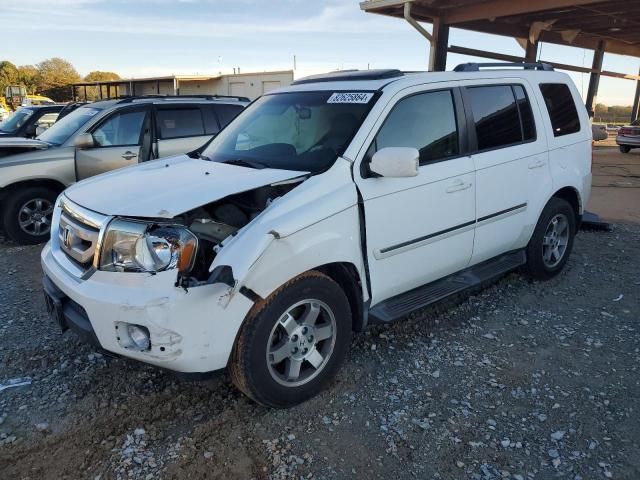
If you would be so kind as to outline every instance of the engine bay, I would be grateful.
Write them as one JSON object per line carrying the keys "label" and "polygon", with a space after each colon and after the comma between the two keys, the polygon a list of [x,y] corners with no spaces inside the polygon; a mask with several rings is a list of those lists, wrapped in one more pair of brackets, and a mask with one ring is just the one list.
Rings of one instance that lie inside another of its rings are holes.
{"label": "engine bay", "polygon": [[199,243],[194,264],[188,275],[181,275],[178,279],[177,285],[187,288],[211,282],[210,266],[221,248],[223,243],[252,221],[274,202],[300,184],[306,178],[300,177],[295,179],[261,187],[229,196],[185,213],[176,219],[189,228],[198,238]]}

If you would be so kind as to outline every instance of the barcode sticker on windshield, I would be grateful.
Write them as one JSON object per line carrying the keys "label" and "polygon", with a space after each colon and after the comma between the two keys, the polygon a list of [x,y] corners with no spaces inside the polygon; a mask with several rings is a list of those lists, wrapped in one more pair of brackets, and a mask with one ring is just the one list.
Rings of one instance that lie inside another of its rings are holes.
{"label": "barcode sticker on windshield", "polygon": [[373,93],[369,92],[336,92],[331,95],[327,101],[327,103],[351,103],[364,104],[368,103],[373,96]]}

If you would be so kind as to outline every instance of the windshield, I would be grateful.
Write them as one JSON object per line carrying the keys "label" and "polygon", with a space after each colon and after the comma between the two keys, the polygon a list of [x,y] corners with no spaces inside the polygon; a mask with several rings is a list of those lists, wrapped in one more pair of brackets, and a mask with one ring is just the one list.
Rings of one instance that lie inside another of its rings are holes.
{"label": "windshield", "polygon": [[36,138],[54,145],[60,145],[64,143],[77,131],[98,113],[100,112],[100,109],[85,107],[79,108],[55,123],[47,130]]}
{"label": "windshield", "polygon": [[343,154],[376,99],[373,92],[358,92],[340,93],[329,92],[294,92],[268,95],[261,97],[229,124],[203,151],[202,156],[215,162],[234,163],[261,168],[270,168],[317,172],[325,170],[333,164],[338,156]]}
{"label": "windshield", "polygon": [[34,113],[31,109],[20,108],[6,120],[0,124],[0,131],[4,133],[13,133],[17,131],[21,127],[22,127],[29,117]]}

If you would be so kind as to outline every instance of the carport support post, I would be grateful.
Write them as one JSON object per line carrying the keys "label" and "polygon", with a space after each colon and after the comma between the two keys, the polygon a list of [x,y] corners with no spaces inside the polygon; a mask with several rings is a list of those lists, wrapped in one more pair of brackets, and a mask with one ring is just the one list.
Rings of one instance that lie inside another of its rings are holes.
{"label": "carport support post", "polygon": [[449,31],[450,28],[448,24],[443,24],[439,18],[434,18],[433,29],[433,40],[431,44],[432,50],[430,57],[429,71],[446,71],[446,64],[448,47]]}
{"label": "carport support post", "polygon": [[[640,80],[637,80],[636,84],[636,88],[634,100],[631,115],[631,120],[632,122],[639,118],[640,100]],[[640,74],[640,68],[639,70],[639,76]]]}
{"label": "carport support post", "polygon": [[585,105],[590,117],[593,117],[595,109],[595,103],[598,91],[599,82],[605,49],[605,41],[600,40],[594,53],[592,65],[592,71],[589,82]]}
{"label": "carport support post", "polygon": [[535,63],[537,59],[538,49],[538,41],[532,43],[528,38],[525,50],[525,63]]}

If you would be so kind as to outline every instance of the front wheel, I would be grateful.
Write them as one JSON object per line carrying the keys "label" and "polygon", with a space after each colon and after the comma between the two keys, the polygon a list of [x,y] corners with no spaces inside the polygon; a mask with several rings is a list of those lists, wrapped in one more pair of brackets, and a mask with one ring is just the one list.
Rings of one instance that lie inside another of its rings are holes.
{"label": "front wheel", "polygon": [[576,220],[573,208],[567,201],[560,198],[553,197],[545,207],[539,219],[531,239],[527,247],[527,261],[526,268],[531,277],[538,280],[544,280],[549,279],[558,274],[563,268],[567,261],[572,249],[576,230]]}
{"label": "front wheel", "polygon": [[57,192],[47,187],[32,186],[12,192],[7,199],[3,213],[3,224],[6,235],[18,244],[29,245],[46,242],[50,236],[52,219],[55,201],[57,197]]}
{"label": "front wheel", "polygon": [[621,153],[625,153],[625,154],[630,152],[631,148],[631,147],[624,145],[620,145],[619,149]]}
{"label": "front wheel", "polygon": [[338,284],[320,272],[312,271],[295,278],[280,288],[250,313],[242,326],[232,353],[229,369],[231,379],[238,388],[255,401],[266,406],[280,408],[296,405],[319,393],[337,372],[347,353],[351,338],[351,313],[348,299]]}

